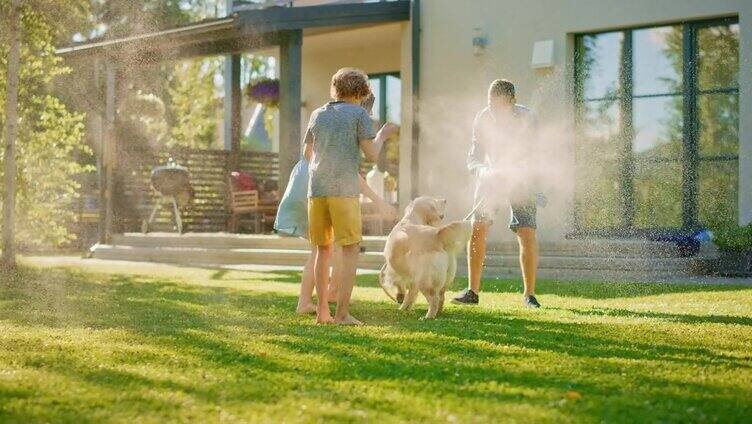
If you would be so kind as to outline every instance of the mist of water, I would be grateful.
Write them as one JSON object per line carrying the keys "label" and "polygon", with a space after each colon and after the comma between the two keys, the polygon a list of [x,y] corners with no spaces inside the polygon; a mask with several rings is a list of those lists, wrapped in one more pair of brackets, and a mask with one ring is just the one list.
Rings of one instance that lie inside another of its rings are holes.
{"label": "mist of water", "polygon": [[[574,195],[574,147],[573,116],[566,105],[571,104],[571,87],[561,71],[538,75],[536,88],[531,92],[517,92],[518,102],[530,108],[535,116],[536,126],[532,131],[511,132],[485,147],[493,163],[494,173],[485,178],[486,192],[485,206],[487,210],[499,209],[493,217],[498,226],[505,226],[508,218],[508,206],[515,190],[522,185],[530,184],[530,191],[543,193],[548,198],[548,205],[538,211],[539,229],[544,238],[558,238],[571,230],[572,202]],[[421,99],[419,120],[421,125],[421,147],[420,158],[421,184],[420,191],[425,194],[446,197],[449,202],[448,212],[451,219],[460,219],[472,208],[475,179],[466,166],[467,156],[471,145],[473,120],[476,114],[486,106],[486,95],[484,90],[479,93],[464,93],[459,95]]]}

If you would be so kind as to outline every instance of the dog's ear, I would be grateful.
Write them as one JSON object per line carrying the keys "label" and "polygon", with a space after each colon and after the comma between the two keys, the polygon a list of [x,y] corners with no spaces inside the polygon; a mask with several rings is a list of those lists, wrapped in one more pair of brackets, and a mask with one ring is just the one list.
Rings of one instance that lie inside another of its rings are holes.
{"label": "dog's ear", "polygon": [[469,240],[472,234],[472,224],[468,221],[455,221],[440,228],[438,232],[438,237],[445,249],[450,250],[454,250],[461,249]]}

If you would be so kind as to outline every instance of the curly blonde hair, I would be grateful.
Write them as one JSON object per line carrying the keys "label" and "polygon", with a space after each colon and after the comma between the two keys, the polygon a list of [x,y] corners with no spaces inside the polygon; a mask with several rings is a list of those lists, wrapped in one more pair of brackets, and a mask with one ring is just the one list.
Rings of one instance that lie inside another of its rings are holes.
{"label": "curly blonde hair", "polygon": [[337,99],[349,98],[356,97],[361,99],[367,97],[371,92],[367,74],[360,69],[352,68],[340,68],[333,76],[331,82],[330,94],[332,98]]}

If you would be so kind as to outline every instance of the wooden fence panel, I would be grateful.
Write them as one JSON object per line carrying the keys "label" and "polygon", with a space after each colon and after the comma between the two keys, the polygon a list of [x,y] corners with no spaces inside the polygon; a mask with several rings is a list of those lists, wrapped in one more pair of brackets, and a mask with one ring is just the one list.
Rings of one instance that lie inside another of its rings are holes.
{"label": "wooden fence panel", "polygon": [[[137,163],[119,163],[116,209],[120,231],[139,231],[143,220],[148,218],[149,214],[156,203],[162,198],[151,186],[150,175],[152,168],[167,163],[168,158],[173,158],[178,164],[188,168],[192,185],[195,191],[195,199],[192,206],[182,211],[183,225],[186,231],[197,232],[212,232],[225,231],[228,216],[227,201],[228,150],[209,150],[177,149],[170,152],[160,152],[132,161]],[[240,170],[252,174],[260,184],[274,186],[279,182],[278,154],[267,152],[241,151],[239,162]],[[166,204],[160,209],[150,231],[173,231],[173,221],[171,207]]]}

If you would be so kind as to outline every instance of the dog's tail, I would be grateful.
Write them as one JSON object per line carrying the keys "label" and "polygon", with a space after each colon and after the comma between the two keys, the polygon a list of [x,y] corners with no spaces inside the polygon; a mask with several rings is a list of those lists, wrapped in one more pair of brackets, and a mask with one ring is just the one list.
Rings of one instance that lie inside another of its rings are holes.
{"label": "dog's tail", "polygon": [[450,251],[454,251],[462,248],[469,240],[472,234],[472,225],[469,221],[456,221],[439,228],[437,235],[444,248]]}
{"label": "dog's tail", "polygon": [[386,272],[387,264],[385,263],[381,268],[379,274],[378,281],[379,279],[379,284],[387,296],[392,300],[399,303],[395,296],[391,292],[390,288],[393,289],[393,286],[387,287],[386,278]]}

